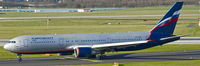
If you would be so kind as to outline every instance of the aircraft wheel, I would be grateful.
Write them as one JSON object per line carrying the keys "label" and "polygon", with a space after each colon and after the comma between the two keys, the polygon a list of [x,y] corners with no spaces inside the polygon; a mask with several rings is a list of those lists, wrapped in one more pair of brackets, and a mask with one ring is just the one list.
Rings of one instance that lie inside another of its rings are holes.
{"label": "aircraft wheel", "polygon": [[103,55],[97,55],[96,58],[98,60],[102,60],[103,59]]}

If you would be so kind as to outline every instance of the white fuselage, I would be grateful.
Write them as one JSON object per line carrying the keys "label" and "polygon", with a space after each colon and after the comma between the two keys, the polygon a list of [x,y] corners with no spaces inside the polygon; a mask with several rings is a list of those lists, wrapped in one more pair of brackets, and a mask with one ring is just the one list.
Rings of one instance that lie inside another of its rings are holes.
{"label": "white fuselage", "polygon": [[150,34],[148,33],[150,32],[129,32],[125,33],[100,33],[82,34],[64,34],[46,35],[30,35],[20,36],[10,40],[10,41],[14,41],[17,43],[9,43],[4,46],[6,49],[16,53],[39,53],[46,52],[65,51],[72,50],[74,49],[69,47],[73,46],[84,45],[92,45],[108,43],[128,42],[131,41],[139,41],[146,40]]}

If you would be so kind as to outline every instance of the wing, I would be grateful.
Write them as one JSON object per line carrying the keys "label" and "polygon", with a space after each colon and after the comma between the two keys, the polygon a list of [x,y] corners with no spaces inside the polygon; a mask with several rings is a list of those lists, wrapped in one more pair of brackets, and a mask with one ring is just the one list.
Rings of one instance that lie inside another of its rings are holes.
{"label": "wing", "polygon": [[116,47],[120,47],[131,46],[140,44],[149,42],[147,41],[134,41],[130,42],[126,42],[114,43],[110,43],[100,44],[86,45],[79,45],[71,46],[67,47],[70,48],[73,49],[71,48],[84,47],[90,47],[94,49],[99,48],[107,48]]}
{"label": "wing", "polygon": [[104,48],[117,47],[129,46],[136,45],[144,43],[147,43],[149,41],[134,41],[132,42],[124,42],[116,43],[112,43],[100,44],[96,44],[91,46],[91,48]]}
{"label": "wing", "polygon": [[[140,44],[142,44],[150,42],[154,42],[154,40],[146,40],[142,41],[138,41],[126,42],[112,43],[99,44],[87,45],[79,45],[68,47],[70,48],[83,47],[91,47],[91,48],[95,49],[98,48],[96,49],[101,48],[110,48],[115,47],[118,48],[118,47],[122,48],[120,47],[124,48],[122,47],[132,46]],[[170,37],[162,38],[158,41],[166,41],[176,39],[178,39],[176,40],[181,39],[179,38],[183,36],[172,36]],[[155,42],[156,42],[156,41],[155,40]]]}
{"label": "wing", "polygon": [[[121,43],[106,43],[106,44],[96,44],[91,46],[91,48],[111,48],[111,47],[127,47],[127,46],[134,46],[134,45],[143,44],[143,43],[154,42],[154,41],[151,40],[144,40],[145,41],[121,42]],[[172,37],[161,38],[159,41],[168,41],[168,40],[173,40],[173,39],[180,39],[181,36],[172,36]],[[156,41],[155,42],[156,42]]]}

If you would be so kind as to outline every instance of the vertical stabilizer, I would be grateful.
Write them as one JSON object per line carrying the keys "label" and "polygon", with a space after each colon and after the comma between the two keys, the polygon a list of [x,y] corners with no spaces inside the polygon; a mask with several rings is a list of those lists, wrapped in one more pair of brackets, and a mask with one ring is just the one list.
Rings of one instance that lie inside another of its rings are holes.
{"label": "vertical stabilizer", "polygon": [[176,2],[172,7],[165,15],[157,24],[150,32],[151,34],[147,40],[155,40],[166,37],[172,36],[177,22],[179,17],[181,8],[182,8],[183,2]]}

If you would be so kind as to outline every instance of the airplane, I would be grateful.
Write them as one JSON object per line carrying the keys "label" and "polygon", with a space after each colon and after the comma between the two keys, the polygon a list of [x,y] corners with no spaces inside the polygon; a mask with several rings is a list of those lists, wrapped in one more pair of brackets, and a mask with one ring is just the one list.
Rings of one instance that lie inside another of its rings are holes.
{"label": "airplane", "polygon": [[103,59],[105,52],[118,51],[129,51],[140,50],[157,46],[165,44],[169,42],[175,41],[180,39],[181,36],[175,35],[173,35],[175,27],[179,17],[181,8],[182,8],[183,4],[183,2],[176,2],[160,21],[151,30],[147,32],[128,32],[108,33],[97,33],[77,34],[58,34],[38,35],[26,35],[17,37],[12,39],[8,41],[8,43],[4,45],[4,49],[17,54],[18,60],[18,61],[22,62],[22,54],[37,54],[56,53],[60,53],[61,55],[74,54],[75,59],[76,58],[92,58]]}

